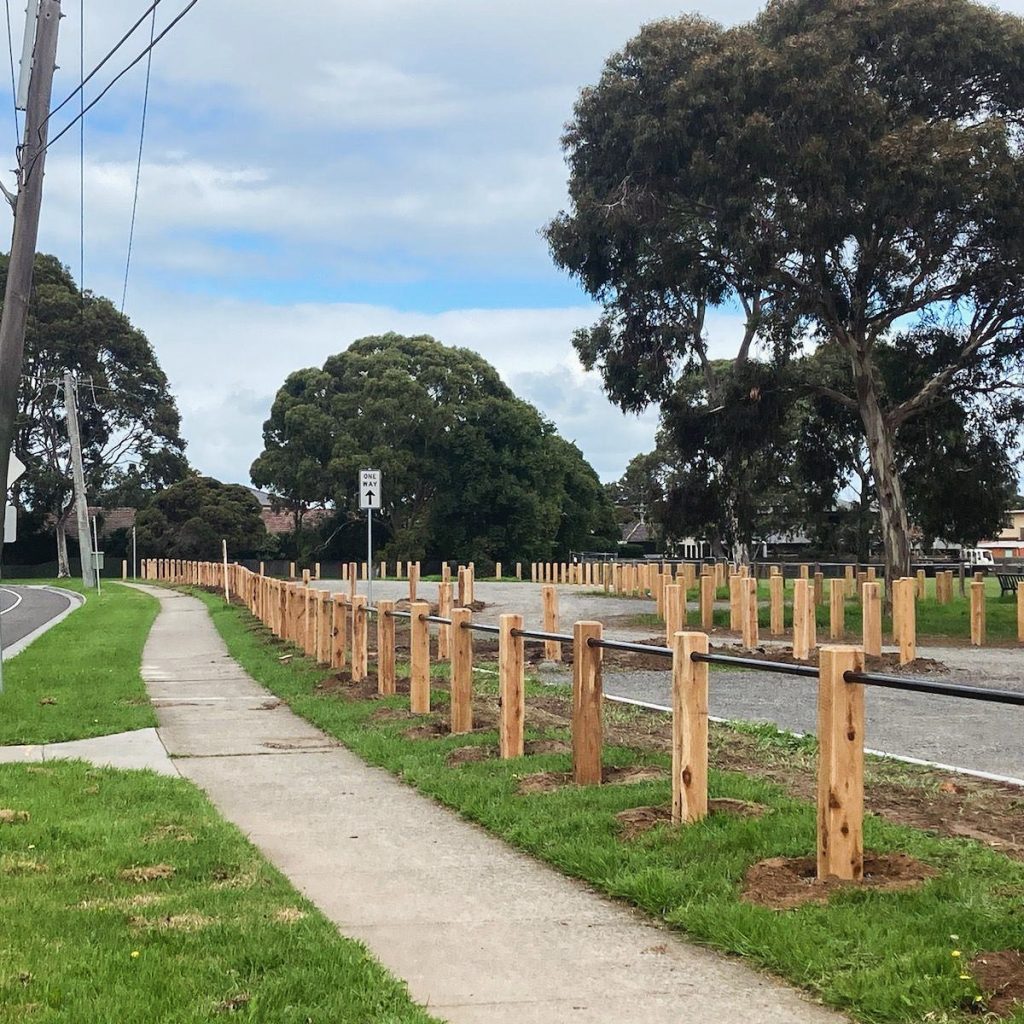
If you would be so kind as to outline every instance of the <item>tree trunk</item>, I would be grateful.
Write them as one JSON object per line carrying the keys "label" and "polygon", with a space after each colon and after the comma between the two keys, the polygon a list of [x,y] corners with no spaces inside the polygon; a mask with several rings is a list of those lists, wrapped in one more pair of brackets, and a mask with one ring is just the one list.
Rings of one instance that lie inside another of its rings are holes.
{"label": "tree trunk", "polygon": [[58,578],[64,579],[70,577],[70,572],[66,533],[66,514],[57,519],[55,528],[58,568]]}
{"label": "tree trunk", "polygon": [[899,473],[895,461],[894,431],[886,419],[881,407],[870,357],[858,351],[852,359],[854,381],[857,391],[860,413],[865,430],[880,517],[880,529],[884,548],[885,576],[887,593],[894,580],[910,575],[911,557],[909,521]]}

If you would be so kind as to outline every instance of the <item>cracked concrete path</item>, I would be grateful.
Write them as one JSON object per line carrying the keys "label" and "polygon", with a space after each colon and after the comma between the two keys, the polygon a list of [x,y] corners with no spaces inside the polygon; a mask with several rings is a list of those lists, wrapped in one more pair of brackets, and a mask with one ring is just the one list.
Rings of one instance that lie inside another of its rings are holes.
{"label": "cracked concrete path", "polygon": [[825,1024],[846,1019],[815,1005],[790,988],[708,950],[696,947],[513,849],[360,759],[277,702],[231,659],[199,600],[158,588],[141,587],[161,600],[161,610],[144,651],[143,675],[156,704],[162,738],[182,774],[204,788],[223,815],[236,824],[348,936],[363,941],[381,963],[407,982],[413,998],[452,1024],[543,1024],[569,1020],[583,1024],[670,1024],[686,1019],[735,1024]]}

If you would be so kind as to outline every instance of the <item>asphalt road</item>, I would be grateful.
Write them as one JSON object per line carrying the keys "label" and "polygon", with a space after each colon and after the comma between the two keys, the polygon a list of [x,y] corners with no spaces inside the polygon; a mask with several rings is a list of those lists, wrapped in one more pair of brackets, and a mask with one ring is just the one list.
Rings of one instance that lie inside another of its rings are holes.
{"label": "asphalt road", "polygon": [[[876,750],[1024,780],[1024,708],[870,688],[867,693],[867,747]],[[724,719],[769,722],[785,730],[812,734],[816,728],[816,685],[813,680],[748,671],[734,672],[714,669],[711,678],[710,714]],[[919,655],[943,662],[948,677],[966,683],[1024,692],[1024,650],[1020,646],[995,648],[919,648]],[[655,612],[654,601],[599,596],[579,588],[559,587],[562,632],[570,632],[573,621],[591,618],[605,623],[607,636],[620,639],[651,639],[657,634],[656,627],[631,624],[638,614]],[[494,624],[505,611],[523,613],[527,629],[542,627],[540,585],[477,583],[475,596],[487,606],[475,616],[478,621]],[[605,693],[663,705],[671,704],[668,672],[606,670],[604,675]],[[407,582],[374,583],[374,597],[408,598]],[[436,602],[437,584],[421,583],[419,597]],[[333,590],[348,589],[338,581],[323,581],[317,586]],[[546,678],[569,682],[567,672],[544,673]]]}
{"label": "asphalt road", "polygon": [[5,649],[22,639],[71,606],[73,600],[65,594],[42,588],[0,585],[0,625]]}

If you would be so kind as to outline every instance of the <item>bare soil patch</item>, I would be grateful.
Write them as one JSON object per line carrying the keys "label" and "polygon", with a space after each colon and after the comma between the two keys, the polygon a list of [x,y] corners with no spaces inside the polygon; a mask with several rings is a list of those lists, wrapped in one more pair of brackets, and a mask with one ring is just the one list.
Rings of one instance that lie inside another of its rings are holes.
{"label": "bare soil patch", "polygon": [[746,902],[776,910],[792,909],[809,904],[825,904],[833,892],[847,888],[868,889],[880,891],[901,891],[916,888],[939,874],[936,870],[904,854],[868,855],[864,859],[864,881],[857,883],[837,879],[817,880],[816,875],[816,860],[812,858],[771,858],[752,865],[746,873],[742,897]]}
{"label": "bare soil patch", "polygon": [[453,749],[446,757],[446,764],[451,767],[456,767],[467,764],[478,763],[495,758],[498,754],[498,748],[491,746],[466,746]]}
{"label": "bare soil patch", "polygon": [[1024,1003],[1024,953],[1020,950],[1005,950],[997,952],[987,952],[979,954],[970,961],[968,966],[984,996],[986,1010],[1001,1017],[1013,1015]]}
{"label": "bare soil patch", "polygon": [[[381,699],[376,676],[368,676],[358,683],[352,681],[351,672],[345,668],[323,679],[314,689],[316,694],[338,696],[349,701],[361,701]],[[397,694],[409,695],[411,682],[408,676],[396,678],[395,686]],[[432,686],[436,685],[432,680]]]}
{"label": "bare soil patch", "polygon": [[154,881],[172,879],[175,874],[175,868],[167,864],[160,864],[152,866],[134,867],[122,870],[119,876],[122,880],[138,883],[144,883]]}
{"label": "bare soil patch", "polygon": [[[403,732],[403,738],[414,740],[424,740],[446,738],[452,735],[450,719],[446,716],[433,719]],[[473,715],[472,732],[493,730],[497,724],[495,714],[482,711]]]}
{"label": "bare soil patch", "polygon": [[27,824],[30,820],[30,812],[4,808],[0,810],[0,825]]}
{"label": "bare soil patch", "polygon": [[[523,776],[519,781],[516,790],[517,795],[524,795],[555,792],[559,789],[574,785],[572,772],[541,772]],[[606,785],[615,785],[634,784],[664,778],[667,773],[658,766],[633,766],[624,768],[604,768],[602,772],[602,783]]]}
{"label": "bare soil patch", "polygon": [[193,932],[197,931],[216,923],[214,919],[198,913],[182,913],[184,914],[169,915],[156,918],[149,918],[138,916],[130,918],[128,924],[133,930],[147,930]]}
{"label": "bare soil patch", "polygon": [[[668,805],[631,808],[614,815],[619,824],[619,838],[628,841],[644,834],[661,824],[671,823],[671,810]],[[743,817],[762,817],[768,810],[763,804],[728,798],[709,799],[709,814],[731,814]]]}

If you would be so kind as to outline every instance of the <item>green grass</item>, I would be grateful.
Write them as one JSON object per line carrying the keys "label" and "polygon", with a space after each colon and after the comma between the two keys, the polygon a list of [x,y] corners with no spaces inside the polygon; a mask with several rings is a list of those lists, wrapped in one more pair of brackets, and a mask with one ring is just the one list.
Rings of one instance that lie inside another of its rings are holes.
{"label": "green grass", "polygon": [[[450,748],[468,743],[495,743],[495,733],[478,733],[469,738],[411,741],[402,736],[407,724],[375,720],[370,715],[382,702],[355,702],[313,692],[325,671],[298,657],[286,666],[278,662],[279,651],[243,609],[228,607],[211,595],[201,595],[232,654],[251,674],[301,714],[364,757],[530,853],[714,947],[747,958],[871,1024],[898,1024],[926,1019],[955,1021],[973,1019],[963,1009],[974,996],[973,984],[959,979],[959,965],[977,952],[1021,945],[1024,866],[971,841],[942,839],[872,817],[866,821],[866,845],[874,852],[906,852],[938,868],[942,874],[916,891],[884,894],[849,889],[835,894],[829,904],[778,913],[743,903],[738,897],[746,868],[765,857],[812,855],[815,848],[814,806],[790,798],[781,788],[765,780],[712,770],[711,795],[761,802],[771,810],[760,820],[720,815],[687,829],[659,829],[633,843],[618,839],[613,814],[630,807],[668,802],[668,779],[628,787],[570,788],[549,795],[515,796],[516,780],[527,772],[569,769],[569,756],[550,755],[448,768],[444,759]],[[609,747],[605,756],[608,764],[668,763],[662,756]],[[383,702],[407,708],[405,697]],[[964,953],[959,961],[950,955],[954,946]],[[436,703],[443,704],[447,695],[436,692]],[[1024,1023],[1024,1008],[1012,1020]]]}
{"label": "green grass", "polygon": [[[93,769],[79,762],[55,762],[36,766],[0,766],[0,807],[27,813],[28,820],[0,825],[0,1022],[150,1024],[189,1024],[230,1018],[269,1024],[428,1024],[433,1019],[410,1002],[406,990],[369,957],[361,944],[345,939],[264,860],[234,827],[224,822],[192,784],[147,773]],[[160,865],[173,868],[173,877],[148,881],[124,879],[121,872]]]}
{"label": "green grass", "polygon": [[[113,734],[157,725],[140,673],[143,647],[158,610],[158,602],[147,594],[118,585],[107,585],[100,596],[89,590],[85,604],[4,665],[4,692],[0,697],[0,745],[56,742]],[[82,592],[81,584],[63,579],[52,584]]]}

